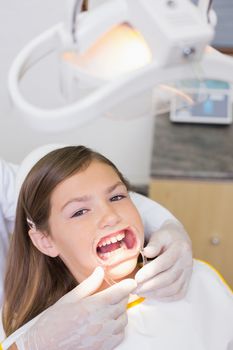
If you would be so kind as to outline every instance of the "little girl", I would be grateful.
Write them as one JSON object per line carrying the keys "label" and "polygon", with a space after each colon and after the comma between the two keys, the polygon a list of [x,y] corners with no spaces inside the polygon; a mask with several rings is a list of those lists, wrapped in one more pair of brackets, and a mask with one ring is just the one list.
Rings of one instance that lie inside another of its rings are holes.
{"label": "little girl", "polygon": [[[99,289],[99,293],[109,287],[109,280],[119,284],[126,278],[134,279],[138,269],[138,258],[144,246],[144,230],[141,218],[128,193],[129,184],[113,163],[101,155],[83,146],[72,146],[55,150],[43,158],[33,167],[23,184],[18,201],[15,230],[10,251],[10,256],[6,278],[5,299],[3,310],[3,322],[6,334],[9,335],[44,311],[78,284],[86,280],[99,265],[103,268],[106,277]],[[195,262],[193,275],[187,295],[183,300],[172,303],[162,303],[149,298],[138,298],[127,311],[128,321],[123,341],[116,347],[120,350],[129,349],[155,349],[166,350],[170,349],[227,350],[232,349],[233,335],[233,299],[231,294],[211,268],[201,262]],[[79,349],[105,349],[104,344],[98,336],[107,320],[105,310],[101,310],[103,316],[101,325],[93,327],[91,335],[96,337],[95,347],[89,346],[87,340],[83,339],[83,345]],[[108,325],[107,331],[113,334],[124,333],[121,326],[127,322],[120,307],[119,312],[114,315],[116,321]],[[82,317],[91,319],[91,313],[86,310],[80,317],[80,328],[77,333],[82,329]],[[57,339],[50,339],[55,348],[60,349],[59,333]],[[33,347],[25,336],[25,349],[32,350]],[[109,297],[109,307],[114,303]],[[45,344],[37,349],[46,349]],[[136,289],[132,294],[138,294]]]}

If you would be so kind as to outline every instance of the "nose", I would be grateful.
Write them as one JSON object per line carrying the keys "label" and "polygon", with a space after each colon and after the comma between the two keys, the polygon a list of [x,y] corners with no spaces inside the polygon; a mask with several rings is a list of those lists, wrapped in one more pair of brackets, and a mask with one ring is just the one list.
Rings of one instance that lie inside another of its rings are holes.
{"label": "nose", "polygon": [[101,205],[101,211],[99,219],[99,228],[102,229],[106,228],[107,227],[113,227],[118,224],[121,220],[121,218],[119,214],[116,210],[111,204]]}

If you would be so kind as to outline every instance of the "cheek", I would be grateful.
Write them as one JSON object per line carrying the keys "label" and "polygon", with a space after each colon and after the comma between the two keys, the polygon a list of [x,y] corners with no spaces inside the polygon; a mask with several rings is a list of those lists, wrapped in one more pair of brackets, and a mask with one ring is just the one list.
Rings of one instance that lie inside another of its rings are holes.
{"label": "cheek", "polygon": [[144,229],[142,220],[140,215],[135,206],[133,204],[124,209],[123,214],[126,215],[127,213],[128,222],[137,229],[139,236],[142,241],[144,240]]}
{"label": "cheek", "polygon": [[138,211],[134,205],[133,205],[131,206],[130,206],[128,214],[132,221],[134,221],[141,229],[143,226],[143,225],[141,217]]}
{"label": "cheek", "polygon": [[97,265],[97,261],[93,258],[92,249],[92,241],[89,237],[81,238],[76,236],[69,239],[68,241],[64,239],[59,240],[57,244],[60,254],[58,254],[68,268],[73,274],[80,283],[80,274],[86,277],[92,273],[94,269]]}
{"label": "cheek", "polygon": [[81,237],[80,238],[78,234],[74,235],[69,235],[69,237],[62,238],[58,240],[57,241],[57,246],[58,244],[61,252],[62,253],[70,254],[71,257],[82,257],[83,253],[88,251],[91,243],[88,237]]}
{"label": "cheek", "polygon": [[98,264],[94,258],[92,253],[93,247],[93,228],[89,223],[87,226],[85,222],[79,223],[75,220],[69,224],[65,223],[60,223],[56,225],[50,226],[51,230],[51,235],[53,242],[57,249],[58,254],[72,274],[73,274],[78,282],[82,282],[82,280],[88,277],[93,271]]}
{"label": "cheek", "polygon": [[75,253],[82,252],[82,247],[85,242],[84,240],[80,239],[79,230],[73,225],[60,224],[59,226],[57,225],[52,231],[52,237],[53,241],[60,253],[59,255],[70,257],[74,257]]}
{"label": "cheek", "polygon": [[74,223],[74,224],[67,226],[63,227],[63,230],[59,230],[61,234],[54,235],[54,241],[59,250],[61,258],[71,262],[76,262],[83,265],[90,261],[90,260],[86,258],[91,256],[93,243],[93,233],[92,235],[93,228],[83,225]]}

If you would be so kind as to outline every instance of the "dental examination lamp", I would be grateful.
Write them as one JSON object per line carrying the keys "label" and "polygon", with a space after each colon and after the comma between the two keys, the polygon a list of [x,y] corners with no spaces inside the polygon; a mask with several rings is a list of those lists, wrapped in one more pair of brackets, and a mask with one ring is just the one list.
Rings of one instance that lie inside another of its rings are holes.
{"label": "dental examination lamp", "polygon": [[[82,1],[68,0],[67,5],[66,20],[56,25],[33,40],[18,54],[11,67],[9,75],[9,92],[15,106],[31,126],[42,131],[61,131],[83,125],[107,114],[137,117],[149,113],[152,102],[153,89],[161,83],[168,83],[183,79],[195,79],[198,73],[206,79],[212,79],[229,81],[233,66],[231,59],[213,49],[207,47],[214,35],[214,30],[206,14],[209,9],[209,1],[200,1],[197,6],[187,0],[104,0],[89,1],[89,10],[81,13]],[[55,109],[41,108],[29,102],[23,95],[20,88],[20,83],[26,72],[52,52],[57,54],[60,65],[60,71],[62,92],[67,99],[66,105]]]}

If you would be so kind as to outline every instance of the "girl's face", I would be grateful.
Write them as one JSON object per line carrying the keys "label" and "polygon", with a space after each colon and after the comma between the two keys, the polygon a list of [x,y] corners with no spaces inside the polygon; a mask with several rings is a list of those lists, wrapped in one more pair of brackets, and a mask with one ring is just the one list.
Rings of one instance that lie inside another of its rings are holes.
{"label": "girl's face", "polygon": [[102,265],[105,269],[109,277],[113,279],[120,279],[130,274],[135,268],[140,249],[143,245],[144,238],[142,221],[137,210],[131,200],[129,196],[126,188],[113,168],[106,164],[97,161],[93,161],[86,170],[79,172],[65,180],[56,187],[51,196],[51,211],[49,221],[51,233],[51,238],[58,254],[75,277],[79,283],[89,276],[98,265]]}

